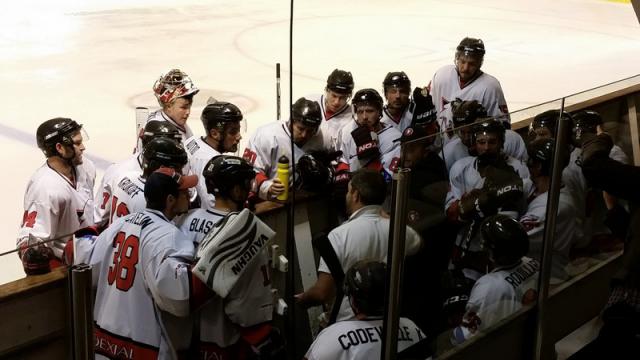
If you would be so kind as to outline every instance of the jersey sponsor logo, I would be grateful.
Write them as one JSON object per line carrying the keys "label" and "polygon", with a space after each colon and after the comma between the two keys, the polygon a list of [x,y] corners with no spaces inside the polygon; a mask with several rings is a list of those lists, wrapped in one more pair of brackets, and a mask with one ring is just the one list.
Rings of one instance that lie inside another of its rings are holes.
{"label": "jersey sponsor logo", "polygon": [[37,211],[27,212],[29,211],[24,211],[23,215],[22,226],[22,227],[26,227],[33,228],[35,224],[37,216]]}
{"label": "jersey sponsor logo", "polygon": [[112,334],[95,325],[94,328],[94,349],[96,353],[112,358],[119,359],[139,359],[144,360],[157,359],[158,355],[158,351],[155,347],[145,344],[139,343],[127,338]]}
{"label": "jersey sponsor logo", "polygon": [[360,145],[357,149],[357,153],[359,154],[367,150],[377,147],[377,144],[373,141]]}
{"label": "jersey sponsor logo", "polygon": [[536,260],[532,260],[522,265],[505,277],[505,281],[511,285],[513,289],[515,289],[538,272],[539,264]]}

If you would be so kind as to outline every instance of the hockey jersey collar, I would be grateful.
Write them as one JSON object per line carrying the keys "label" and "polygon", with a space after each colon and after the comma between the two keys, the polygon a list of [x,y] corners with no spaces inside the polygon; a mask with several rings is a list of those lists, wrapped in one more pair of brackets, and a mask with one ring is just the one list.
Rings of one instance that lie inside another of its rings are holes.
{"label": "hockey jersey collar", "polygon": [[172,222],[160,211],[152,209],[147,208],[145,211],[147,212],[155,215],[170,223]]}
{"label": "hockey jersey collar", "polygon": [[357,218],[362,216],[373,215],[381,215],[382,207],[381,205],[367,205],[357,210],[353,213],[351,215],[347,221],[348,222],[349,222]]}
{"label": "hockey jersey collar", "polygon": [[344,112],[350,107],[349,103],[346,103],[344,107],[341,109],[331,114],[332,115],[328,117],[326,116],[325,101],[325,95],[321,95],[320,102],[322,113],[323,119],[324,117],[326,122],[327,121],[333,118],[338,116]]}
{"label": "hockey jersey collar", "polygon": [[162,109],[160,113],[162,117],[162,118],[178,128],[182,133],[186,133],[186,127],[182,125],[177,124],[174,120],[167,115]]}

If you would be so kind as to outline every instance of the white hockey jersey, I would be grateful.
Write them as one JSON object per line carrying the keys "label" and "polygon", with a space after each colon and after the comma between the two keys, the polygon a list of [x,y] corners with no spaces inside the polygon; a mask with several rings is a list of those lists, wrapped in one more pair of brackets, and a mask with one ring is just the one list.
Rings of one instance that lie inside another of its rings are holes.
{"label": "white hockey jersey", "polygon": [[62,237],[46,245],[52,248],[54,254],[58,259],[62,258],[63,250],[66,243],[72,236],[75,231],[94,224],[93,217],[93,189],[87,187],[94,182],[81,165],[75,167],[76,179],[75,184],[45,163],[33,174],[28,183],[24,197],[24,212],[17,238],[17,246],[27,242],[30,235],[44,240]]}
{"label": "white hockey jersey", "polygon": [[122,174],[119,178],[115,178],[113,182],[113,190],[110,202],[110,206],[111,212],[109,216],[109,224],[113,223],[117,218],[145,210],[146,206],[146,201],[144,194],[145,179],[141,177],[141,172],[137,171],[132,171],[127,173]]}
{"label": "white hockey jersey", "polygon": [[399,165],[400,153],[400,139],[402,135],[398,130],[391,126],[381,123],[381,128],[377,133],[378,139],[377,139],[379,151],[381,155],[378,161],[367,161],[358,159],[357,154],[357,147],[351,133],[358,126],[354,119],[341,130],[341,137],[340,150],[343,152],[343,156],[349,164],[350,171],[354,172],[361,168],[367,167],[383,171],[386,180],[390,182],[392,175]]}
{"label": "white hockey jersey", "polygon": [[[569,278],[566,268],[569,262],[569,255],[571,248],[575,245],[576,229],[577,229],[576,222],[577,213],[570,194],[566,187],[561,187],[559,195],[558,209],[556,219],[556,225],[553,244],[551,274],[551,278],[550,282],[553,284],[561,282]],[[531,200],[528,205],[527,211],[520,219],[521,223],[528,232],[530,245],[528,256],[538,259],[541,258],[548,197],[548,192],[544,192]]]}
{"label": "white hockey jersey", "polygon": [[[246,267],[244,272],[226,298],[215,297],[203,306],[196,315],[200,330],[200,342],[209,343],[224,348],[234,344],[240,339],[240,329],[270,321],[272,320],[273,303],[270,284],[269,261],[266,246],[256,258]],[[208,210],[202,209],[193,209],[185,216],[179,219],[178,226],[193,243],[197,247],[209,231],[228,214],[217,209]],[[205,351],[206,347],[200,351]]]}
{"label": "white hockey jersey", "polygon": [[395,128],[402,134],[406,128],[410,127],[413,118],[413,114],[411,110],[414,104],[410,103],[407,107],[398,118],[393,116],[390,114],[386,105],[383,110],[382,117],[380,121],[386,124]]}
{"label": "white hockey jersey", "polygon": [[338,148],[340,140],[340,130],[348,123],[352,120],[354,115],[352,106],[350,104],[346,104],[343,108],[335,113],[329,114],[325,104],[325,95],[312,95],[307,98],[317,102],[320,106],[322,114],[322,122],[320,128],[323,135],[324,148],[334,151],[340,150]]}
{"label": "white hockey jersey", "polygon": [[215,196],[207,192],[205,179],[203,175],[203,171],[209,161],[216,156],[221,155],[220,153],[204,141],[202,137],[195,136],[185,141],[185,146],[186,150],[189,155],[189,165],[190,171],[198,176],[198,183],[196,186],[196,192],[200,199],[200,208],[212,210],[215,203]]}
{"label": "white hockey jersey", "polygon": [[123,161],[118,163],[113,164],[108,167],[103,175],[100,186],[97,190],[94,211],[95,224],[109,224],[109,221],[111,213],[111,197],[114,186],[113,181],[122,177],[123,174],[131,172],[142,173],[142,162],[140,153],[136,152]]}
{"label": "white hockey jersey", "polygon": [[159,211],[148,209],[116,220],[95,241],[90,258],[89,264],[93,266],[93,282],[97,290],[94,309],[94,330],[96,359],[119,358],[144,359],[176,359],[176,351],[185,350],[187,344],[183,341],[179,347],[167,330],[190,332],[191,326],[188,320],[191,282],[189,269],[195,250],[192,242],[187,239],[184,234]]}
{"label": "white hockey jersey", "polygon": [[[383,319],[374,317],[363,320],[354,320],[338,322],[321,331],[304,356],[309,360],[360,360],[379,359],[381,354],[383,337],[382,329]],[[399,353],[427,337],[418,326],[409,319],[401,317],[399,321],[397,349]]]}
{"label": "white hockey jersey", "polygon": [[487,112],[488,116],[495,117],[502,121],[510,122],[510,118],[505,97],[500,84],[496,78],[486,73],[483,73],[470,82],[463,84],[460,83],[458,74],[455,65],[447,65],[437,70],[429,86],[432,98],[437,111],[438,120],[442,130],[453,128],[452,116],[450,103],[457,98],[464,100],[476,100],[483,105]]}
{"label": "white hockey jersey", "polygon": [[540,266],[537,260],[525,257],[524,256],[520,262],[510,267],[499,267],[478,279],[472,289],[466,307],[466,318],[470,319],[476,316],[480,319],[477,329],[471,329],[461,326],[454,330],[452,342],[458,344],[481,331],[487,329],[499,321],[521,309],[525,305],[529,305],[537,299],[537,280]]}
{"label": "white hockey jersey", "polygon": [[[381,206],[370,205],[362,208],[354,212],[345,223],[333,229],[327,236],[345,273],[351,267],[358,261],[367,259],[381,261],[386,263],[388,247],[389,227],[389,219],[381,216]],[[413,229],[407,226],[406,231],[405,255],[416,254],[422,245],[422,239]],[[343,299],[337,319],[339,321],[354,319],[354,314],[346,296]],[[332,273],[321,257],[317,272]]]}
{"label": "white hockey jersey", "polygon": [[[259,172],[256,178],[260,198],[267,199],[268,190],[277,174],[277,167],[278,159],[283,155],[287,157],[291,165],[292,160],[297,163],[300,157],[306,153],[313,151],[326,149],[324,146],[322,129],[320,130],[309,140],[301,147],[294,144],[294,155],[291,154],[291,135],[286,123],[276,121],[259,127],[251,137],[243,154],[243,158],[255,167],[255,169]],[[290,185],[293,184],[293,176],[290,165],[289,173]]]}

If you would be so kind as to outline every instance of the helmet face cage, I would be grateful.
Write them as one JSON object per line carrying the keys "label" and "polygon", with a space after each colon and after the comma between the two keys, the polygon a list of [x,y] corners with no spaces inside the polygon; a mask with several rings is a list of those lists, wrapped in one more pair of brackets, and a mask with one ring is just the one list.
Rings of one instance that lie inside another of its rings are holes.
{"label": "helmet face cage", "polygon": [[327,82],[326,89],[333,91],[340,94],[351,94],[354,87],[354,83],[353,78],[351,73],[343,70],[336,69],[328,76]]}
{"label": "helmet face cage", "polygon": [[375,107],[379,111],[381,112],[383,108],[383,99],[376,90],[369,88],[357,91],[352,100],[352,104],[355,112],[356,112],[358,107],[367,105]]}
{"label": "helmet face cage", "polygon": [[410,92],[411,86],[411,82],[407,75],[402,71],[398,72],[389,72],[386,76],[383,82],[383,90],[385,95],[389,88],[397,88],[405,90]]}
{"label": "helmet face cage", "polygon": [[56,144],[60,143],[66,146],[71,146],[74,144],[72,139],[73,135],[80,131],[83,135],[83,140],[88,140],[88,136],[83,129],[82,125],[71,119],[67,118],[53,118],[55,119],[48,120],[39,126],[36,135],[38,147],[40,148],[47,157],[57,155]]}
{"label": "helmet face cage", "polygon": [[178,98],[196,94],[199,90],[193,83],[189,76],[185,73],[178,69],[172,69],[166,74],[161,76],[154,84],[153,89],[155,95],[159,103],[163,106],[168,104]]}

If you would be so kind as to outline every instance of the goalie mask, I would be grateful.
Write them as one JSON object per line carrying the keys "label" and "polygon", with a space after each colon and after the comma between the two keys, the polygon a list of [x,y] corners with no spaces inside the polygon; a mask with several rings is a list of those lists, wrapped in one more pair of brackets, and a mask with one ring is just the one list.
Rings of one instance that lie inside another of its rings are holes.
{"label": "goalie mask", "polygon": [[189,76],[179,69],[172,69],[157,80],[153,86],[154,93],[160,105],[164,107],[176,99],[182,97],[192,96],[198,93],[199,89],[195,86]]}

